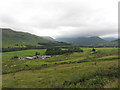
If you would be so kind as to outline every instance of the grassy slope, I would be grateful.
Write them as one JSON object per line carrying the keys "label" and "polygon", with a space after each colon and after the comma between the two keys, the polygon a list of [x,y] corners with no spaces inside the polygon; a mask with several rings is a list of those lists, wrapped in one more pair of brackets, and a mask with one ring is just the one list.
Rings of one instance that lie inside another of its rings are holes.
{"label": "grassy slope", "polygon": [[17,32],[10,29],[5,29],[3,30],[2,28],[2,41],[3,47],[14,46],[15,44],[19,44],[22,45],[20,44],[25,45],[37,45],[38,42],[45,43],[51,42],[51,41],[38,36],[32,34],[21,32]]}
{"label": "grassy slope", "polygon": [[[103,76],[102,79],[102,83],[106,83],[105,84],[101,86],[99,79],[100,78],[101,78],[99,74],[95,74],[99,72],[98,71],[102,70],[102,73],[112,74],[113,76],[115,75],[114,72],[118,66],[117,49],[113,48],[98,48],[96,49],[100,52],[97,54],[88,56],[89,53],[91,49],[89,48],[83,48],[85,52],[83,53],[74,53],[70,55],[60,55],[54,56],[51,58],[42,60],[42,59],[31,60],[19,61],[12,62],[7,59],[7,57],[9,58],[15,54],[23,56],[29,55],[33,55],[34,54],[34,50],[30,51],[29,50],[23,51],[9,52],[3,53],[3,64],[3,70],[5,69],[7,70],[5,67],[5,63],[7,66],[7,64],[11,66],[17,63],[23,65],[24,67],[24,63],[27,63],[28,65],[35,66],[39,65],[44,62],[46,62],[51,63],[56,62],[60,63],[61,61],[66,62],[73,61],[77,59],[80,60],[84,57],[88,58],[92,56],[92,57],[98,55],[109,55],[107,56],[101,57],[93,59],[90,59],[89,62],[85,62],[73,64],[63,64],[56,66],[45,68],[38,70],[32,70],[24,71],[13,73],[11,73],[3,75],[3,87],[25,87],[33,88],[42,87],[69,87],[74,88],[79,87],[96,87],[94,86],[101,87],[110,87],[110,83],[111,84],[114,86],[111,87],[118,87],[114,85],[115,82],[113,84],[111,83],[114,79],[116,80],[117,78]],[[80,86],[78,81],[83,79],[84,78],[89,79],[86,81],[82,82],[82,84]],[[95,84],[95,86],[91,84],[96,83],[95,79],[96,80],[97,80],[98,85]],[[7,69],[15,69],[15,67],[10,67]],[[44,53],[45,50],[39,51],[43,53]],[[97,64],[95,65],[94,63],[96,62]],[[104,71],[104,70],[108,70],[109,71]],[[68,83],[71,83],[70,86]],[[97,75],[94,77],[92,76]],[[76,85],[73,84],[76,83]],[[20,68],[22,67],[17,67]],[[27,51],[27,54],[26,53]],[[114,70],[111,70],[112,69]],[[66,83],[67,82],[67,85]],[[104,86],[105,85],[107,86]]]}

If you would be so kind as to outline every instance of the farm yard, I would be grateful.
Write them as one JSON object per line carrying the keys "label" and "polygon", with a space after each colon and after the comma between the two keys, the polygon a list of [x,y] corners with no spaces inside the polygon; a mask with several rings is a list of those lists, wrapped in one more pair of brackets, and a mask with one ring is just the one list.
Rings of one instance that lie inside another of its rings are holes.
{"label": "farm yard", "polygon": [[3,58],[2,62],[3,74],[3,88],[51,88],[118,88],[117,82],[118,78],[118,68],[119,70],[118,63],[119,58],[118,55],[118,48],[95,48],[97,51],[95,53],[91,53],[92,48],[80,48],[84,51],[83,52],[79,52],[67,53],[59,55],[51,55],[51,58],[41,59],[35,59],[31,60],[27,59],[15,59],[11,57],[18,56],[22,57],[24,58],[28,56],[33,56],[37,52],[41,53],[39,54],[41,55],[45,55],[46,49],[40,49],[26,50],[20,51],[6,52],[2,53]]}

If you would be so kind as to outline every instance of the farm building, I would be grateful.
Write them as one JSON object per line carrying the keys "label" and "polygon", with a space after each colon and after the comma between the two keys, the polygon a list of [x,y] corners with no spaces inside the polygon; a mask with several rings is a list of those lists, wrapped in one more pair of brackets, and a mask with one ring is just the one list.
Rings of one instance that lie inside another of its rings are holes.
{"label": "farm building", "polygon": [[26,57],[26,59],[36,59],[36,57],[32,56],[34,57]]}
{"label": "farm building", "polygon": [[26,57],[26,59],[34,59],[39,58],[40,59],[51,58],[51,56],[46,56],[39,55],[31,57]]}
{"label": "farm building", "polygon": [[51,56],[45,56],[37,55],[38,58],[43,59],[47,58],[51,58]]}

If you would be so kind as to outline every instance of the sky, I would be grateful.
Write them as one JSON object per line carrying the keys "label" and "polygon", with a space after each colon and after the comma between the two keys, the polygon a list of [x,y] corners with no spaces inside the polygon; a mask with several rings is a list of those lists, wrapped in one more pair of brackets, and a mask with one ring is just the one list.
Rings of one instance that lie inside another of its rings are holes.
{"label": "sky", "polygon": [[88,37],[92,36],[109,37],[118,37],[118,1],[120,0],[0,0],[0,28],[10,28],[14,30],[19,31],[27,32],[40,36],[50,36],[54,38],[65,37],[84,37],[88,36]]}

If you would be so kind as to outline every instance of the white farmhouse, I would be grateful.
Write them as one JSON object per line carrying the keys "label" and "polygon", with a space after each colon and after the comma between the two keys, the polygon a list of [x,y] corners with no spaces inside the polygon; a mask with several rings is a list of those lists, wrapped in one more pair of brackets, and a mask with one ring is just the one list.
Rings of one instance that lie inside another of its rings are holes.
{"label": "white farmhouse", "polygon": [[31,57],[26,57],[26,59],[32,59],[30,60],[38,58],[40,59],[51,58],[51,56],[44,56],[39,55]]}
{"label": "white farmhouse", "polygon": [[52,57],[50,56],[44,56],[38,55],[37,57],[41,59],[50,58]]}
{"label": "white farmhouse", "polygon": [[32,56],[34,57],[26,57],[26,59],[36,59],[36,56]]}

